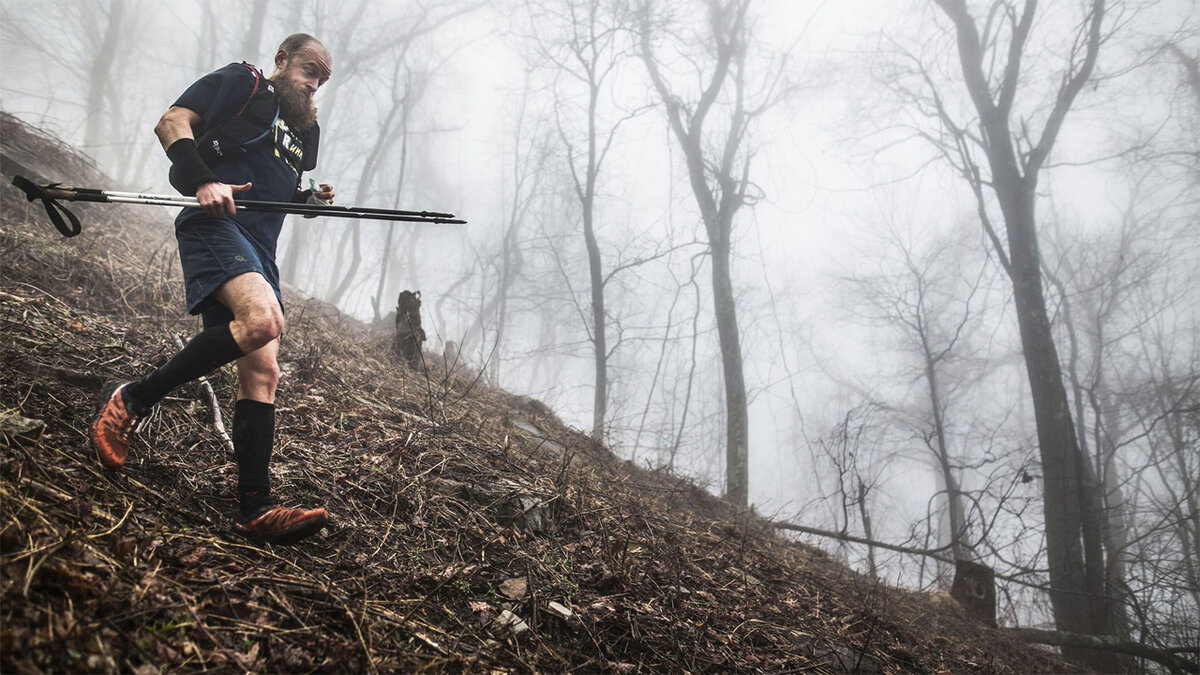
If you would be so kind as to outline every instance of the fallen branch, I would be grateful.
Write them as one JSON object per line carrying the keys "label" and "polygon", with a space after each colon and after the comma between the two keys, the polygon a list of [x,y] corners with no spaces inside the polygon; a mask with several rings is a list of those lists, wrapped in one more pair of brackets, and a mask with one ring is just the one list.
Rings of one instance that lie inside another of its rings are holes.
{"label": "fallen branch", "polygon": [[[921,549],[901,546],[873,540],[841,532],[837,532],[788,523],[775,522],[771,524],[776,528],[793,531],[855,543],[913,555],[925,556],[950,565],[954,565],[956,561],[952,558],[941,554],[952,547],[948,544],[941,547],[930,549]],[[1017,577],[996,572],[994,575],[996,579],[1002,579],[1016,584],[1046,591],[1050,590],[1045,585],[1029,582]]]}
{"label": "fallen branch", "polygon": [[919,549],[890,544],[856,536],[847,533],[824,530],[796,524],[775,522],[773,526],[777,528],[841,540],[853,543],[876,547],[903,553],[926,556],[953,565],[954,560],[941,554],[950,549],[950,545],[932,549]]}
{"label": "fallen branch", "polygon": [[1172,672],[1187,673],[1200,673],[1200,662],[1187,659],[1177,654],[1177,652],[1200,652],[1197,648],[1163,649],[1136,642],[1125,640],[1112,636],[1091,635],[1025,628],[1005,629],[1026,643],[1083,648],[1125,654],[1154,661],[1170,668]]}
{"label": "fallen branch", "polygon": [[[206,392],[212,413],[213,417],[213,426],[222,439],[226,447],[231,455],[236,453],[233,443],[224,425],[220,407],[216,394],[208,380],[207,377],[200,377],[198,381]],[[184,346],[182,338],[177,334],[173,332],[172,336],[175,342],[181,350]]]}

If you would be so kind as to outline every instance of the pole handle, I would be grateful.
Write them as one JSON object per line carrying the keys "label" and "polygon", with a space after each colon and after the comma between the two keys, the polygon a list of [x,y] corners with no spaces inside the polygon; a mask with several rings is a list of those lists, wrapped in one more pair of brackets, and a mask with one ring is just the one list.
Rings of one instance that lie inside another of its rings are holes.
{"label": "pole handle", "polygon": [[72,237],[78,235],[81,231],[81,225],[79,219],[68,209],[57,203],[56,199],[70,199],[74,197],[60,196],[64,193],[71,194],[71,190],[56,189],[57,183],[41,187],[24,177],[19,175],[13,177],[12,184],[22,190],[26,195],[28,201],[32,202],[40,199],[51,221],[64,237]]}

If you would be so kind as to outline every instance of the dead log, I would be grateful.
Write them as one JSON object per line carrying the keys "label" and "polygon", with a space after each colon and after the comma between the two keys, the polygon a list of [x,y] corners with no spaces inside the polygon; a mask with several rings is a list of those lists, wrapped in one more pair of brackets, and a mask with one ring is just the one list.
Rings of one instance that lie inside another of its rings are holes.
{"label": "dead log", "polygon": [[395,334],[393,340],[393,350],[395,354],[406,362],[414,369],[420,369],[422,346],[426,339],[426,335],[422,327],[420,311],[421,303],[421,296],[420,291],[410,291],[406,290],[399,293],[395,318]]}
{"label": "dead log", "polygon": [[960,559],[955,561],[955,575],[949,594],[972,616],[993,628],[997,626],[996,611],[995,573],[989,566],[979,563]]}
{"label": "dead log", "polygon": [[1175,673],[1200,673],[1200,661],[1187,659],[1179,654],[1192,653],[1200,657],[1200,650],[1193,648],[1164,649],[1111,636],[1092,635],[1027,628],[1014,628],[1005,630],[1023,641],[1029,643],[1090,649],[1129,655],[1150,660],[1165,666]]}

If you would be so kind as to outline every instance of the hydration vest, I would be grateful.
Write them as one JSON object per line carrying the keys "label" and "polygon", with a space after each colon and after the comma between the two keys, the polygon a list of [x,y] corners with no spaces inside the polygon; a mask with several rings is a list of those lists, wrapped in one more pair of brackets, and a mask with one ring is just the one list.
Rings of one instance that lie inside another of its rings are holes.
{"label": "hydration vest", "polygon": [[[273,83],[251,64],[243,62],[242,65],[252,72],[254,81],[250,96],[237,114],[228,120],[209,129],[196,141],[200,155],[210,166],[243,156],[253,147],[271,138],[280,116],[280,107]],[[311,171],[316,165],[317,143],[305,148],[303,166],[294,167],[299,171]],[[315,141],[316,126],[313,131]]]}

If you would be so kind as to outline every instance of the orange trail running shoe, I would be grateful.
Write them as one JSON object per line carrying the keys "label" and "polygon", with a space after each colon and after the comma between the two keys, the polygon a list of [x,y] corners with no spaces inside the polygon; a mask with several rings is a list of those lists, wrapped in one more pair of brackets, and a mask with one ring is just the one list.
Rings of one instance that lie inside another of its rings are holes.
{"label": "orange trail running shoe", "polygon": [[291,508],[276,504],[267,504],[258,513],[248,518],[236,518],[233,527],[236,532],[254,541],[276,544],[288,544],[297,542],[316,533],[328,523],[328,514],[324,508],[312,509]]}
{"label": "orange trail running shoe", "polygon": [[119,469],[124,465],[129,446],[131,434],[138,422],[144,415],[136,413],[128,407],[121,393],[131,381],[111,381],[105,385],[103,396],[104,402],[90,429],[90,441],[102,464],[108,469]]}

